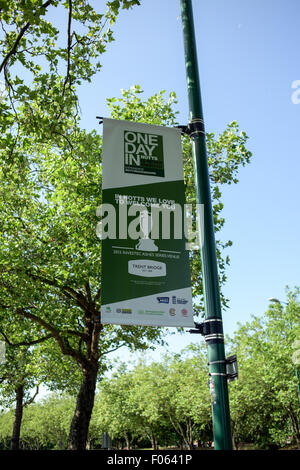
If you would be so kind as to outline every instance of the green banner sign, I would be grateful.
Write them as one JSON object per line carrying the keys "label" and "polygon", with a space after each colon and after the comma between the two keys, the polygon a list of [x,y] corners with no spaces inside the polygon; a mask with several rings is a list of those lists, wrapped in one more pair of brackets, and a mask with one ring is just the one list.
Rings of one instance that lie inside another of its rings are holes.
{"label": "green banner sign", "polygon": [[177,129],[110,119],[103,119],[103,201],[97,212],[101,220],[98,227],[98,233],[102,240],[102,296],[101,319],[103,323],[154,326],[194,327],[189,259],[189,253],[186,249],[183,170],[180,131]]}

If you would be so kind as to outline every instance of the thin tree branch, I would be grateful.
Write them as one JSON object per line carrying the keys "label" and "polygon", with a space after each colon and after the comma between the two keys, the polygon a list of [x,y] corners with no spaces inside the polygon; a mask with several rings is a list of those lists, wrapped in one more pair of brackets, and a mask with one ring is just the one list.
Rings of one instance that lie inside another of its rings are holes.
{"label": "thin tree branch", "polygon": [[74,148],[69,138],[65,135],[55,130],[56,131],[52,131],[53,134],[56,134],[64,138],[67,142],[71,149],[71,155]]}
{"label": "thin tree branch", "polygon": [[[0,66],[0,72],[1,72],[8,62],[11,56],[12,56],[16,53],[21,40],[30,26],[31,26],[31,22],[27,22],[23,27],[18,35],[16,40],[12,48],[11,49],[4,58]],[[53,1],[54,0],[47,0],[41,7],[39,10],[47,8]],[[35,16],[36,16],[38,12],[37,12]]]}
{"label": "thin tree branch", "polygon": [[0,72],[1,72],[8,62],[11,56],[15,54],[17,51],[18,46],[22,38],[30,26],[30,22],[27,22],[26,24],[21,30],[12,48],[7,54],[4,58],[0,66]]}
{"label": "thin tree branch", "polygon": [[126,346],[126,345],[125,341],[124,343],[114,348],[100,354],[99,353],[99,357],[101,357],[105,355],[115,351],[119,349],[124,346]]}
{"label": "thin tree branch", "polygon": [[50,279],[40,276],[36,274],[33,274],[28,271],[27,270],[26,274],[34,279],[36,279],[48,285],[59,288],[64,294],[64,295],[70,299],[75,300],[76,300],[78,306],[80,306],[85,312],[88,311],[88,306],[82,293],[78,292],[74,289],[68,286],[61,285],[56,279]]}
{"label": "thin tree branch", "polygon": [[92,299],[90,286],[89,281],[87,281],[84,286],[84,289],[89,303],[92,304]]}
{"label": "thin tree branch", "polygon": [[101,289],[99,288],[94,298],[94,304],[100,299],[101,293]]}
{"label": "thin tree branch", "polygon": [[35,399],[39,392],[39,385],[36,386],[36,391],[35,393],[30,399],[25,402],[24,402],[22,406],[23,408],[31,404]]}
{"label": "thin tree branch", "polygon": [[81,340],[86,341],[88,338],[88,336],[84,333],[73,330],[68,329],[67,332],[68,334],[76,336],[80,338]]}
{"label": "thin tree branch", "polygon": [[45,341],[51,338],[52,336],[52,334],[50,334],[36,340],[34,340],[26,342],[27,341],[17,343],[13,343],[9,340],[7,336],[4,332],[0,330],[0,334],[2,335],[5,340],[5,341],[10,347],[29,346],[35,345]]}
{"label": "thin tree branch", "polygon": [[22,308],[18,308],[16,311],[16,314],[22,316],[31,320],[38,324],[50,332],[52,337],[56,340],[61,350],[64,355],[68,355],[74,358],[80,365],[84,365],[86,362],[86,358],[81,354],[70,346],[66,338],[63,338],[60,331],[58,330],[52,325],[36,315],[29,312]]}
{"label": "thin tree branch", "polygon": [[72,10],[73,6],[72,4],[72,0],[68,0],[69,6],[68,25],[67,35],[68,39],[67,54],[67,71],[63,87],[63,95],[64,95],[67,82],[69,81],[71,87],[70,70],[70,59],[72,40],[71,30],[72,14]]}

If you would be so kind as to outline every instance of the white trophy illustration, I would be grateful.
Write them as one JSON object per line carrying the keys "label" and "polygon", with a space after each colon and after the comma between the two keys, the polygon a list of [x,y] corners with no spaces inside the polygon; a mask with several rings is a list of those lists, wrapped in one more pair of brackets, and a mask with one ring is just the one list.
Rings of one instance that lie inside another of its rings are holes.
{"label": "white trophy illustration", "polygon": [[141,232],[143,233],[143,237],[141,238],[140,239],[136,246],[136,250],[145,251],[158,251],[158,247],[155,245],[154,241],[150,238],[149,237],[149,233],[151,232],[152,226],[152,216],[147,212],[149,211],[144,211],[140,213],[140,222]]}

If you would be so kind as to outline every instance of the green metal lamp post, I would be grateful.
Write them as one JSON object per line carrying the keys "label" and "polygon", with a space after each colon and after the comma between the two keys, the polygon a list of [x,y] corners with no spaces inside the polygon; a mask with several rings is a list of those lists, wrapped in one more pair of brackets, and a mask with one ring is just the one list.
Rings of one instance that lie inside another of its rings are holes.
{"label": "green metal lamp post", "polygon": [[203,235],[201,242],[201,256],[205,305],[205,325],[210,334],[204,335],[207,345],[209,366],[210,386],[212,401],[212,410],[214,437],[214,449],[219,450],[232,450],[232,440],[230,422],[230,416],[225,355],[218,276],[213,217],[208,168],[202,105],[198,67],[193,17],[191,0],[181,0],[181,13],[183,32],[188,93],[190,115],[189,132],[192,140],[195,175],[196,201],[204,206],[200,222]]}

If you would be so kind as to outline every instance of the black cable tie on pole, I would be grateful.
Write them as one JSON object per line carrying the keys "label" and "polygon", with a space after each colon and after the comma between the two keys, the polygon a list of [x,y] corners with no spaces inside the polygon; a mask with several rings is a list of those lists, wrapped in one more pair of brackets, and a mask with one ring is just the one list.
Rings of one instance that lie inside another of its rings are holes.
{"label": "black cable tie on pole", "polygon": [[100,119],[99,124],[100,126],[103,122],[103,119],[105,118],[98,116],[96,116],[96,119]]}

